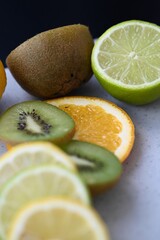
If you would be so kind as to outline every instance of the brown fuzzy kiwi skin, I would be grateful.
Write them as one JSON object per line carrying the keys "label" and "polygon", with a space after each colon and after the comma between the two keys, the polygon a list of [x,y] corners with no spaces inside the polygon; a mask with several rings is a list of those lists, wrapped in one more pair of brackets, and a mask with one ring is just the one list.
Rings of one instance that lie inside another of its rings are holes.
{"label": "brown fuzzy kiwi skin", "polygon": [[69,93],[73,90],[79,87],[90,79],[93,73],[91,66],[91,53],[94,45],[94,41],[88,27],[81,24],[75,24],[56,28],[40,33],[34,36],[21,44],[7,55],[6,64],[15,79],[24,90],[37,97],[45,99],[49,99],[65,95]]}

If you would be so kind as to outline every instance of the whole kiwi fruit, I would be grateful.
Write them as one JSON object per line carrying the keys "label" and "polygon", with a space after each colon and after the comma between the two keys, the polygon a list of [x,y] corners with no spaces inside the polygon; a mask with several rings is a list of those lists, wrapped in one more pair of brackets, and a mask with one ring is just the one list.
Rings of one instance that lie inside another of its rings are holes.
{"label": "whole kiwi fruit", "polygon": [[45,99],[63,96],[69,93],[74,89],[78,88],[82,84],[90,79],[93,73],[91,66],[91,54],[94,42],[88,26],[80,24],[74,24],[72,25],[64,26],[45,31],[38,34],[27,40],[10,52],[6,59],[6,64],[15,79],[24,90],[37,97]]}

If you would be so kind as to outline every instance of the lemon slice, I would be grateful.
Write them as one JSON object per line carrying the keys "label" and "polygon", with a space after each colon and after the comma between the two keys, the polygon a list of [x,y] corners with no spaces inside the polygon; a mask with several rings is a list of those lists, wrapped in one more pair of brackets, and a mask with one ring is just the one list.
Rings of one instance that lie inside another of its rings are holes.
{"label": "lemon slice", "polygon": [[34,200],[44,197],[59,196],[63,196],[77,200],[85,203],[86,204],[90,204],[90,198],[88,190],[78,174],[65,168],[53,165],[43,166],[39,166],[26,169],[20,173],[16,175],[5,184],[1,190],[0,195],[0,238],[6,239],[6,235],[8,228],[16,213],[20,209],[27,203],[29,203]]}
{"label": "lemon slice", "polygon": [[60,198],[56,199],[44,199],[39,201],[33,202],[29,205],[26,206],[17,214],[9,232],[7,240],[38,239],[52,239],[61,240],[59,239],[68,240],[110,240],[109,232],[107,227],[97,212],[91,207],[76,202],[71,200]]}
{"label": "lemon slice", "polygon": [[102,146],[114,153],[118,158],[122,162],[126,160],[130,153],[133,147],[135,137],[134,128],[134,124],[132,120],[128,114],[124,110],[113,103],[101,98],[82,96],[73,96],[69,97],[62,97],[46,101],[58,107],[67,113],[71,116],[75,123],[75,133],[73,138],[77,140],[89,142]]}
{"label": "lemon slice", "polygon": [[155,24],[143,21],[135,20],[129,20],[113,26],[103,33],[97,40],[93,49],[91,59],[93,72],[102,86],[113,96],[123,101],[133,104],[145,104],[153,101],[160,97],[160,27]]}
{"label": "lemon slice", "polygon": [[64,152],[57,146],[51,143],[47,142],[35,142],[29,143],[30,142],[26,143],[19,144],[13,147],[7,152],[2,155],[0,159],[0,187],[11,177],[15,174],[21,170],[25,168],[42,164],[54,164],[63,166],[70,169],[71,170],[76,171],[76,167],[72,160],[70,159],[68,155]]}

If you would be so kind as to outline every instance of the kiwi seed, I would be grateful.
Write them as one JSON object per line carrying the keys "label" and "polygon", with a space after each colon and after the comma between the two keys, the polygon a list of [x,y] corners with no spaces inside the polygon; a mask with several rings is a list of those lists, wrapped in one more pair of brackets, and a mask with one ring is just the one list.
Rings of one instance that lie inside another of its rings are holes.
{"label": "kiwi seed", "polygon": [[[53,126],[49,124],[48,124],[43,120],[41,120],[41,117],[37,114],[35,109],[34,108],[31,112],[27,112],[27,114],[24,110],[22,113],[19,113],[19,121],[17,125],[17,130],[25,131],[23,130],[25,130],[27,134],[33,134],[40,135],[49,134],[50,132],[50,128]],[[30,128],[28,130],[27,125],[27,117],[31,117],[35,122],[36,123],[40,126],[41,126],[41,132],[37,132],[32,129],[32,132]]]}

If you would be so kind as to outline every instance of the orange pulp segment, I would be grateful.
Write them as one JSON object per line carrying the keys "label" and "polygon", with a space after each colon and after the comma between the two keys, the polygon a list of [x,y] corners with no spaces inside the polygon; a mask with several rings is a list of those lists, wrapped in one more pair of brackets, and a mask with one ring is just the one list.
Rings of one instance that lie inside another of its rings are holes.
{"label": "orange pulp segment", "polygon": [[61,105],[60,108],[61,109],[68,113],[73,118],[76,123],[76,138],[77,138],[82,141],[86,141],[95,143],[107,148],[111,148],[109,149],[114,152],[120,145],[121,143],[121,139],[118,135],[121,131],[122,126],[121,122],[112,115],[105,112],[101,107],[97,106],[90,105],[82,106],[77,106],[73,104],[67,104],[65,105]]}
{"label": "orange pulp segment", "polygon": [[72,97],[65,97],[46,101],[58,107],[66,112],[74,119],[76,127],[74,138],[81,141],[85,141],[97,144],[101,146],[106,148],[115,154],[119,159],[122,162],[127,158],[133,146],[134,140],[134,125],[131,119],[127,113],[122,109],[113,103],[103,99],[94,97],[87,97],[76,96]]}

